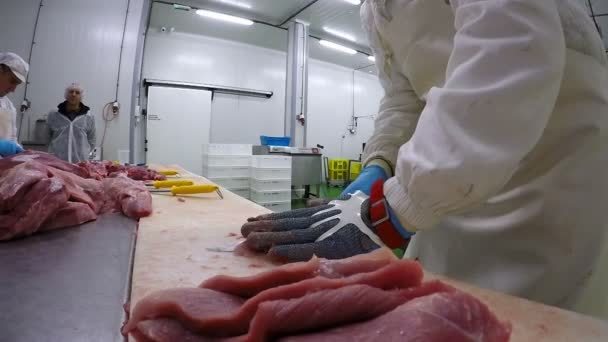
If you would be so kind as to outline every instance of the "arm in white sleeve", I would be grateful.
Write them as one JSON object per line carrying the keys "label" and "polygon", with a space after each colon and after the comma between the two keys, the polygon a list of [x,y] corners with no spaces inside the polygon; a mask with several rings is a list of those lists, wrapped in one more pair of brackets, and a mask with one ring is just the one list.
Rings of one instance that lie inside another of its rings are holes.
{"label": "arm in white sleeve", "polygon": [[412,137],[421,112],[424,107],[424,103],[420,101],[406,77],[401,73],[393,62],[392,54],[388,45],[384,43],[375,25],[373,15],[366,1],[361,10],[362,21],[370,43],[371,48],[375,56],[381,84],[385,92],[380,104],[379,112],[375,121],[375,128],[371,138],[367,141],[363,157],[364,165],[378,164],[388,171],[387,175],[391,176],[395,167],[399,148]]}
{"label": "arm in white sleeve", "polygon": [[455,15],[456,34],[446,76],[445,87],[432,89],[414,135],[410,141],[401,147],[396,168],[396,176],[388,180],[384,187],[385,195],[404,226],[413,231],[431,228],[447,215],[463,211],[486,200],[500,191],[512,176],[523,158],[534,148],[541,136],[556,103],[565,64],[566,49],[560,20],[554,0],[451,0]]}

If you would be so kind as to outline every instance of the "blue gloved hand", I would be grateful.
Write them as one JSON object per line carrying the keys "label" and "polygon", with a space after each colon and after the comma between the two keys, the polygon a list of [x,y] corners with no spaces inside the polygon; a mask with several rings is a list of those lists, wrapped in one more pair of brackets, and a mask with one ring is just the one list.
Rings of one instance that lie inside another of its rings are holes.
{"label": "blue gloved hand", "polygon": [[385,171],[381,166],[375,165],[371,165],[364,168],[358,177],[342,192],[342,196],[355,193],[358,190],[368,195],[369,195],[373,184],[379,180],[385,181],[388,179],[387,175]]}
{"label": "blue gloved hand", "polygon": [[[241,232],[246,239],[245,244],[251,249],[258,252],[267,252],[271,257],[284,261],[307,261],[314,255],[328,259],[341,259],[360,254],[368,253],[382,246],[386,246],[393,249],[400,248],[404,250],[411,234],[402,228],[386,203],[382,191],[383,180],[374,185],[371,198],[359,191],[321,206],[259,216],[251,219],[242,228]],[[399,227],[394,226],[391,222],[397,222]]]}
{"label": "blue gloved hand", "polygon": [[17,143],[13,141],[7,140],[0,140],[0,156],[5,157],[11,156],[21,152],[23,152],[23,148]]}

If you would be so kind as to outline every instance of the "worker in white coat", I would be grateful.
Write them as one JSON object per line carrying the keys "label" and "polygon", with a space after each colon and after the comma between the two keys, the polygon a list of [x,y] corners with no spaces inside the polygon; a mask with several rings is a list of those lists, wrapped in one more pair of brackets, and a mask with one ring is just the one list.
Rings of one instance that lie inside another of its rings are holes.
{"label": "worker in white coat", "polygon": [[18,86],[26,81],[29,65],[21,57],[16,54],[8,52],[9,53],[0,53],[0,139],[17,142],[17,126],[16,109],[7,94],[13,93]]}
{"label": "worker in white coat", "polygon": [[50,112],[47,118],[50,136],[49,152],[66,161],[73,163],[89,160],[89,155],[96,142],[96,135],[95,118],[89,113],[90,108],[82,103],[84,92],[84,88],[77,83],[71,83],[65,90],[65,101],[59,104],[57,111]]}
{"label": "worker in white coat", "polygon": [[399,247],[415,232],[405,254],[418,260],[429,271],[474,284],[550,304],[569,306],[594,269],[608,221],[608,60],[600,37],[585,9],[574,0],[367,0],[362,7],[362,20],[373,50],[385,95],[382,100],[373,135],[366,145],[364,157],[365,170],[346,191],[353,195],[325,206],[254,218],[241,229],[249,246],[291,260],[302,260],[311,256],[344,257],[382,246]]}

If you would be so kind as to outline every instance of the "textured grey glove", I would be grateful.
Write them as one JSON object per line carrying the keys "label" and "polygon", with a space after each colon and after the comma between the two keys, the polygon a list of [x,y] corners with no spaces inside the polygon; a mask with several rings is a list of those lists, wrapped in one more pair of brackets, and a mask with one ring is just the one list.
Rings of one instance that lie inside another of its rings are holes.
{"label": "textured grey glove", "polygon": [[300,209],[279,213],[263,215],[248,220],[241,230],[248,247],[259,252],[267,252],[271,257],[286,261],[300,261],[309,260],[313,255],[329,259],[339,259],[370,252],[382,246],[382,242],[374,232],[369,217],[369,200],[368,196],[359,191],[352,195],[348,195],[326,204],[311,208]]}

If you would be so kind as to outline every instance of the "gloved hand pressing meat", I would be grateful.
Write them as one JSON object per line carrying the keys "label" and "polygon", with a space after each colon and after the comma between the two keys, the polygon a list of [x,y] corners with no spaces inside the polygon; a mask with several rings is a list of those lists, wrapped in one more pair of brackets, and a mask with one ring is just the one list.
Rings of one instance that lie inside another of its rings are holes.
{"label": "gloved hand pressing meat", "polygon": [[358,191],[351,195],[343,196],[339,199],[320,206],[264,215],[249,219],[243,226],[241,232],[246,239],[245,244],[251,249],[258,252],[267,252],[272,258],[290,262],[308,260],[314,255],[328,259],[339,259],[369,252],[383,246],[393,249],[405,249],[412,233],[403,228],[385,200],[383,193],[383,180],[379,180],[372,187],[370,196]]}
{"label": "gloved hand pressing meat", "polygon": [[13,141],[7,140],[0,140],[0,156],[2,157],[6,157],[11,156],[24,151],[22,147],[17,143]]}

